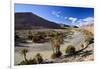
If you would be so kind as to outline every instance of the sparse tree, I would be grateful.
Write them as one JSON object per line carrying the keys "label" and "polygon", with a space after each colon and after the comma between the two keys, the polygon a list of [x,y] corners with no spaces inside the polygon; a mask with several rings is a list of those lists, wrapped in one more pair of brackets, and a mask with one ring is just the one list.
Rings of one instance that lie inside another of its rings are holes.
{"label": "sparse tree", "polygon": [[25,60],[28,64],[28,61],[26,57],[27,52],[28,54],[28,49],[23,49],[21,52],[21,53],[24,57]]}
{"label": "sparse tree", "polygon": [[61,56],[60,45],[61,44],[63,43],[63,36],[61,34],[57,33],[56,32],[54,37],[53,38],[52,36],[50,41],[52,45],[53,55],[54,53],[57,57]]}

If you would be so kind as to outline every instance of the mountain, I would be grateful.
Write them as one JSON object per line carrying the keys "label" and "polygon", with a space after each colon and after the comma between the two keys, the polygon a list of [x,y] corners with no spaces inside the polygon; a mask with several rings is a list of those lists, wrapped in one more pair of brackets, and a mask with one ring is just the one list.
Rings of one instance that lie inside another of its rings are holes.
{"label": "mountain", "polygon": [[30,12],[17,12],[19,13],[15,13],[15,29],[20,29],[18,30],[25,29],[38,29],[49,28],[56,29],[61,28],[59,24],[49,21],[45,19]]}

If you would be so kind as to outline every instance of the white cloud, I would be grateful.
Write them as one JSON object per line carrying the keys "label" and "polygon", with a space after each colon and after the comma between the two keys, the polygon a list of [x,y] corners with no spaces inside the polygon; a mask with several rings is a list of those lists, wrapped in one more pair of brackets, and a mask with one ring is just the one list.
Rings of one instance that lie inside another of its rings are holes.
{"label": "white cloud", "polygon": [[54,10],[50,13],[53,15],[58,18],[64,19],[67,20],[69,18],[66,16],[60,15],[63,13],[60,11],[54,11]]}
{"label": "white cloud", "polygon": [[70,17],[69,17],[69,20],[73,21],[71,22],[74,23],[77,19],[78,18]]}
{"label": "white cloud", "polygon": [[51,14],[57,17],[60,17],[61,11],[52,11]]}
{"label": "white cloud", "polygon": [[94,23],[94,18],[92,17],[87,17],[83,19],[79,19],[74,17],[70,17],[68,18],[71,22],[71,26],[72,25],[80,26],[89,24]]}
{"label": "white cloud", "polygon": [[77,23],[78,26],[86,25],[89,24],[94,23],[94,18],[92,17],[88,17],[83,19],[78,19],[76,23]]}
{"label": "white cloud", "polygon": [[94,18],[92,17],[88,17],[82,20],[88,22],[93,22],[94,20]]}
{"label": "white cloud", "polygon": [[71,25],[74,25],[76,23],[77,19],[78,18],[72,17],[67,18],[70,20],[71,20]]}

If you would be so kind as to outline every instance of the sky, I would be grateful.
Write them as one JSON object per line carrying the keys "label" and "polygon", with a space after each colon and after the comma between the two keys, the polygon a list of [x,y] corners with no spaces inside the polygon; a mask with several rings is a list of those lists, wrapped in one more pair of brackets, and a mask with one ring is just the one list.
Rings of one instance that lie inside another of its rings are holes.
{"label": "sky", "polygon": [[28,4],[15,4],[14,8],[15,7],[14,13],[15,11],[15,13],[18,12],[31,12],[41,17],[50,21],[55,22],[60,24],[73,25],[79,26],[84,24],[93,23],[94,23],[94,8],[77,7],[65,6],[60,6],[46,5],[42,5]]}

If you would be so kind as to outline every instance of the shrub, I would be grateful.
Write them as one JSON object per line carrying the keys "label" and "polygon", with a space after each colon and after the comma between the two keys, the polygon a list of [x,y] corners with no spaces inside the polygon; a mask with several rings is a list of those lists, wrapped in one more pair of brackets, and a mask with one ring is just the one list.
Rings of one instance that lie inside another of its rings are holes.
{"label": "shrub", "polygon": [[33,36],[34,35],[28,35],[28,39],[32,40]]}
{"label": "shrub", "polygon": [[33,42],[35,43],[39,41],[39,39],[38,35],[34,35],[32,39]]}
{"label": "shrub", "polygon": [[15,36],[15,38],[19,39],[19,37],[16,33]]}
{"label": "shrub", "polygon": [[29,62],[29,64],[37,64],[37,62],[35,58],[28,60]]}
{"label": "shrub", "polygon": [[20,38],[16,33],[15,36],[15,41],[18,41]]}
{"label": "shrub", "polygon": [[66,48],[65,53],[69,55],[70,55],[74,54],[76,50],[74,46],[70,45]]}
{"label": "shrub", "polygon": [[35,58],[31,59],[30,60],[29,58],[28,63],[26,61],[22,61],[17,65],[28,65],[33,64],[37,64],[37,62]]}
{"label": "shrub", "polygon": [[46,36],[44,32],[38,32],[34,34],[33,33],[32,41],[36,43],[46,42],[44,41],[46,41],[45,37],[46,39]]}
{"label": "shrub", "polygon": [[59,57],[63,54],[59,51],[58,53],[53,53],[51,56],[52,59],[54,59]]}
{"label": "shrub", "polygon": [[35,57],[37,64],[41,64],[43,61],[43,59],[40,53],[37,53]]}
{"label": "shrub", "polygon": [[22,61],[17,65],[27,65],[27,62],[26,61]]}
{"label": "shrub", "polygon": [[37,53],[35,57],[36,58],[30,59],[29,58],[28,62],[24,60],[24,61],[21,62],[17,65],[26,65],[35,64],[39,64],[43,63],[43,59],[40,53]]}
{"label": "shrub", "polygon": [[32,40],[33,36],[31,31],[28,31],[28,39]]}

